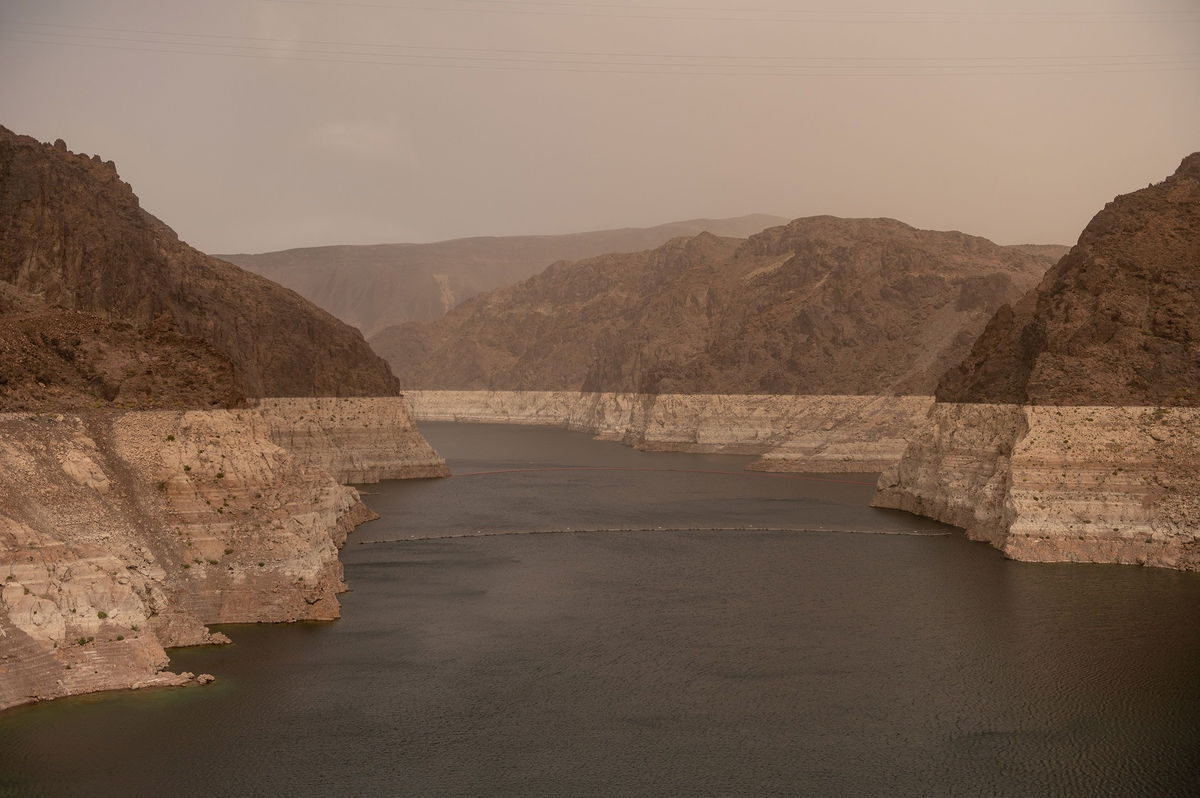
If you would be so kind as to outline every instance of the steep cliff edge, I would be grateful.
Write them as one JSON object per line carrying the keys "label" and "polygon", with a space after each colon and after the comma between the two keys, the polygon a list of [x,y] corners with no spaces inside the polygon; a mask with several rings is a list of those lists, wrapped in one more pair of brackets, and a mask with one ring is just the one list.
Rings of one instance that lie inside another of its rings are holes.
{"label": "steep cliff edge", "polygon": [[[354,490],[337,482],[446,475],[445,465],[420,435],[385,363],[369,351],[360,334],[278,286],[192,250],[141,208],[112,165],[0,129],[0,412],[0,428],[0,707],[102,689],[180,683],[182,677],[164,673],[165,647],[216,641],[204,624],[337,618],[342,578],[336,551],[352,527],[372,517]],[[266,391],[305,398],[257,399]]]}
{"label": "steep cliff edge", "polygon": [[1034,404],[1200,406],[1200,237],[1200,152],[1187,157],[1173,175],[1162,182],[1115,199],[1093,218],[1072,250],[1016,305],[999,309],[964,360],[946,373],[936,389],[938,401]]}
{"label": "steep cliff edge", "polygon": [[880,477],[875,505],[903,509],[965,527],[969,536],[992,543],[1011,557],[1024,560],[1134,563],[1193,570],[1200,567],[1200,369],[1200,155],[1187,157],[1174,175],[1163,182],[1114,200],[1091,221],[1076,247],[1020,303],[999,310],[962,364],[946,373],[924,429],[913,440],[900,462]]}
{"label": "steep cliff edge", "polygon": [[332,475],[338,482],[354,484],[377,482],[381,480],[442,477],[451,475],[444,461],[417,430],[408,398],[402,397],[374,397],[369,398],[269,398],[261,400],[257,406],[267,425],[271,439],[309,466],[319,468]]}
{"label": "steep cliff edge", "polygon": [[0,414],[0,638],[0,707],[94,690],[180,682],[174,675],[160,673],[167,662],[163,647],[213,641],[203,624],[337,618],[337,594],[343,587],[337,549],[353,526],[371,517],[354,490],[337,484],[326,472],[305,465],[271,441],[267,422],[255,410],[98,412],[82,416]]}
{"label": "steep cliff edge", "polygon": [[183,335],[201,340],[232,361],[239,387],[249,396],[347,396],[396,395],[397,383],[384,362],[369,349],[361,334],[287,289],[189,247],[167,226],[143,210],[129,185],[120,179],[112,162],[69,152],[61,141],[48,145],[0,127],[0,281],[57,309],[91,314],[142,328],[166,316]]}

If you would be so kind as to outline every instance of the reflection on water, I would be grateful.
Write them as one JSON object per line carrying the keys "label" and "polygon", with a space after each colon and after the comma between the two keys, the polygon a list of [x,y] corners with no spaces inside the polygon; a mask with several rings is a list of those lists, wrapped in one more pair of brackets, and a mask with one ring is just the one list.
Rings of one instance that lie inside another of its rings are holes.
{"label": "reflection on water", "polygon": [[[0,794],[41,795],[1015,795],[1191,795],[1200,791],[1200,577],[1128,566],[1022,565],[956,535],[923,537],[765,531],[516,535],[370,543],[419,535],[489,530],[703,526],[943,532],[946,528],[904,515],[869,509],[869,477],[824,482],[675,471],[512,471],[505,475],[374,486],[368,502],[385,516],[355,533],[344,555],[349,583],[341,622],[225,628],[235,646],[175,651],[175,668],[219,674],[211,688],[89,696],[0,714]],[[426,432],[458,473],[577,465],[734,471],[745,459],[642,453],[558,430],[431,425]]]}

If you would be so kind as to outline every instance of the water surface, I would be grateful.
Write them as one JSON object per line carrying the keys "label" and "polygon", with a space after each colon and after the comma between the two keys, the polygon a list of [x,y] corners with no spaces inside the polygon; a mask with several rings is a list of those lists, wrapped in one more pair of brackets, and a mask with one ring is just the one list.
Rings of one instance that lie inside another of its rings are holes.
{"label": "water surface", "polygon": [[[367,499],[385,517],[356,531],[343,554],[352,591],[343,597],[344,618],[336,623],[223,627],[236,645],[174,651],[174,667],[220,676],[209,688],[118,693],[74,698],[0,714],[0,795],[410,795],[414,796],[823,795],[1200,795],[1200,577],[1132,567],[1021,564],[925,520],[868,508],[871,477],[831,475],[829,481],[697,472],[736,471],[748,459],[639,452],[560,430],[437,424],[424,429],[457,473],[505,472],[437,481],[383,483]],[[688,527],[747,531],[625,532],[444,537],[482,532]],[[529,470],[579,466],[652,470]],[[818,530],[773,533],[749,527]]]}

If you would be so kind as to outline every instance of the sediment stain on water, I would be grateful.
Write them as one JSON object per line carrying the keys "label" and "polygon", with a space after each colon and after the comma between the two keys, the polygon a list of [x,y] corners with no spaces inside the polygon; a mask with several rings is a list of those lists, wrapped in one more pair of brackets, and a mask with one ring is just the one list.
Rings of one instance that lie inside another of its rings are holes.
{"label": "sediment stain on water", "polygon": [[[220,681],[208,688],[79,697],[0,714],[0,794],[27,795],[822,795],[1188,795],[1200,790],[1200,575],[1120,566],[1023,564],[955,534],[925,537],[748,531],[499,536],[353,545],[365,541],[483,527],[511,531],[600,524],[747,526],[752,523],[844,529],[945,532],[938,524],[866,507],[870,487],[733,475],[605,471],[547,472],[372,486],[366,501],[385,516],[353,534],[344,555],[351,592],[343,596],[343,619],[334,623],[223,627],[236,645],[175,651],[174,668],[217,673]],[[560,430],[428,424],[424,431],[457,471],[583,465],[735,471],[738,458],[642,453]]]}

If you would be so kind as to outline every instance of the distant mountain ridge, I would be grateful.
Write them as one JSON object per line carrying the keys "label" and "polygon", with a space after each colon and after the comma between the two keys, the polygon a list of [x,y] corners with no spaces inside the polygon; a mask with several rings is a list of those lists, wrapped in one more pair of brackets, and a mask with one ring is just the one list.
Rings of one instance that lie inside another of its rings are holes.
{"label": "distant mountain ridge", "polygon": [[341,245],[301,248],[257,254],[231,254],[218,256],[293,290],[369,336],[392,324],[436,319],[461,302],[477,294],[514,283],[538,273],[557,261],[579,259],[617,252],[634,252],[657,247],[673,238],[707,232],[724,236],[745,237],[787,220],[780,217],[759,214],[726,219],[696,219],[643,228],[627,228],[567,234],[463,238],[424,244]]}
{"label": "distant mountain ridge", "polygon": [[612,254],[554,266],[518,284],[474,297],[435,322],[400,324],[371,337],[371,344],[394,366],[405,388],[443,390],[563,390],[643,393],[814,394],[931,394],[941,373],[963,357],[996,308],[1025,294],[1054,262],[1054,257],[956,232],[923,231],[891,219],[845,219],[821,216],[794,220],[741,240],[704,233],[633,254]]}
{"label": "distant mountain ridge", "polygon": [[[90,395],[100,403],[120,400],[123,407],[232,401],[241,396],[350,396],[395,395],[398,384],[385,363],[372,352],[359,333],[288,289],[189,247],[166,225],[142,209],[131,187],[120,179],[112,162],[68,151],[61,139],[50,146],[0,127],[0,281],[3,295],[0,343],[6,354],[0,389],[10,392],[18,405],[78,403]],[[204,385],[215,379],[223,386]]]}

